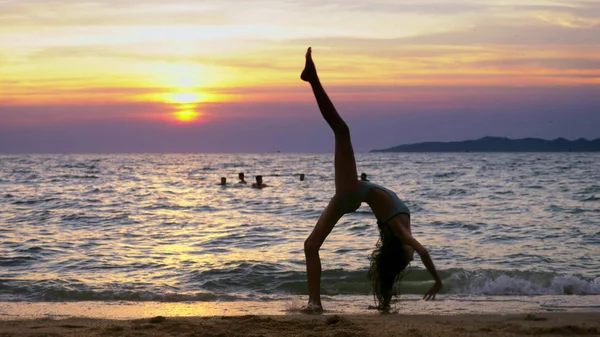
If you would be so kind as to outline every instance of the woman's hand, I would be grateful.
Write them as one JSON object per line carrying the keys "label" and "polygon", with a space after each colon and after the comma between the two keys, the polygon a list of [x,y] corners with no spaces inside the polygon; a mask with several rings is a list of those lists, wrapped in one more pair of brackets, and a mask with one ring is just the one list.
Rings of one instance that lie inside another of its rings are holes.
{"label": "woman's hand", "polygon": [[443,286],[441,281],[436,281],[435,283],[428,292],[424,295],[423,299],[427,301],[431,299],[432,300],[434,300],[436,295],[441,289]]}
{"label": "woman's hand", "polygon": [[429,253],[411,234],[407,229],[398,222],[389,223],[397,236],[398,235],[405,244],[411,247],[419,254],[424,265],[433,277],[435,281],[435,283],[428,292],[424,295],[423,299],[427,300],[434,299],[436,295],[441,289],[443,287],[441,279],[438,274]]}

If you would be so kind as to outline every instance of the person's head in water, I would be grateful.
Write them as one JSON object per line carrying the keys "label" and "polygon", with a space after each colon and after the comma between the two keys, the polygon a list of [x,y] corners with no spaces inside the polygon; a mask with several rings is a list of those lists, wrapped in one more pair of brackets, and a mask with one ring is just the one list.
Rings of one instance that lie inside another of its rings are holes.
{"label": "person's head in water", "polygon": [[226,185],[226,177],[221,177],[221,181],[219,185]]}
{"label": "person's head in water", "polygon": [[245,176],[243,172],[238,173],[239,183],[246,184],[247,182],[245,180]]}
{"label": "person's head in water", "polygon": [[305,176],[306,175],[302,173],[301,175],[300,173],[299,179],[300,181],[304,181]]}
{"label": "person's head in water", "polygon": [[384,225],[379,227],[380,237],[375,249],[372,253],[370,259],[370,267],[368,273],[368,277],[371,283],[375,299],[380,310],[389,310],[392,297],[396,294],[394,290],[394,285],[402,279],[403,272],[409,263],[408,255],[400,238],[395,235],[389,225]]}
{"label": "person's head in water", "polygon": [[367,178],[367,174],[365,173],[361,173],[360,178],[362,181],[369,181]]}
{"label": "person's head in water", "polygon": [[263,183],[262,176],[263,175],[258,175],[255,177],[256,181],[256,182],[252,184],[252,187],[256,188],[260,188],[267,187],[267,185]]}

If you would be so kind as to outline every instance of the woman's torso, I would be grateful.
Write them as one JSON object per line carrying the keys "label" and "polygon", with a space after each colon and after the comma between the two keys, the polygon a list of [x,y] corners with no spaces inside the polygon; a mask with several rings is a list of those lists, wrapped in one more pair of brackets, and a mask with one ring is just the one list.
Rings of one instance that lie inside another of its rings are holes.
{"label": "woman's torso", "polygon": [[379,222],[385,223],[390,221],[394,217],[399,214],[406,214],[410,217],[410,210],[394,192],[382,186],[370,182],[362,181],[358,181],[358,189],[361,190],[362,198],[361,202],[365,202],[368,203]]}
{"label": "woman's torso", "polygon": [[[395,193],[384,187],[368,182],[360,181],[359,184],[365,184],[358,187],[368,188],[364,202],[368,203],[378,221],[379,226],[391,226],[393,228],[399,225],[405,228],[412,236],[410,216],[410,212],[408,208],[398,197]],[[413,248],[406,245],[403,245],[410,262],[413,260],[414,250]]]}
{"label": "woman's torso", "polygon": [[399,217],[407,219],[407,221],[402,221],[405,226],[410,226],[410,211],[406,205],[402,202],[394,192],[382,186],[366,181],[357,181],[357,186],[352,192],[342,195],[338,195],[340,201],[345,213],[350,213],[359,208],[361,203],[365,202],[369,205],[380,224],[387,224],[391,221]]}

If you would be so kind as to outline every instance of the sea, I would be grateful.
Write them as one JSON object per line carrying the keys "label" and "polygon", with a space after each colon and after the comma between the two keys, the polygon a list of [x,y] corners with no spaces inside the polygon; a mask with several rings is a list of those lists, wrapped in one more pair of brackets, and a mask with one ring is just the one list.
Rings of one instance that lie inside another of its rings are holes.
{"label": "sea", "polygon": [[[303,244],[334,192],[333,154],[271,154],[78,154],[0,155],[0,319],[85,316],[111,318],[133,318],[153,315],[186,316],[266,314],[298,314],[298,309],[308,301]],[[600,153],[356,153],[358,173],[366,172],[370,181],[394,190],[412,211],[412,233],[429,251],[445,285],[433,302],[421,299],[434,282],[417,255],[399,284],[392,311],[398,314],[514,313],[560,311],[600,312]],[[366,277],[370,254],[379,238],[376,220],[365,203],[356,212],[342,217],[321,248],[323,305],[326,313],[378,314]],[[254,190],[250,185],[256,175],[262,175],[267,188]],[[249,185],[237,184],[237,173],[245,172]],[[218,186],[221,177],[227,177],[227,186]]]}

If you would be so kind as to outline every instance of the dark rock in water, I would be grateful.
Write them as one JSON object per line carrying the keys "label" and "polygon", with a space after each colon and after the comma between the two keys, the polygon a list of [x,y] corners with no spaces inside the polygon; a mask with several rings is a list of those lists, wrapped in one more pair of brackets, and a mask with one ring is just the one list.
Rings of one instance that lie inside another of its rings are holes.
{"label": "dark rock in water", "polygon": [[385,149],[373,150],[369,152],[600,152],[600,138],[589,141],[583,138],[572,141],[563,138],[559,138],[552,140],[548,140],[533,138],[515,139],[511,139],[503,137],[485,137],[476,140],[472,140],[453,142],[429,142],[401,145]]}

